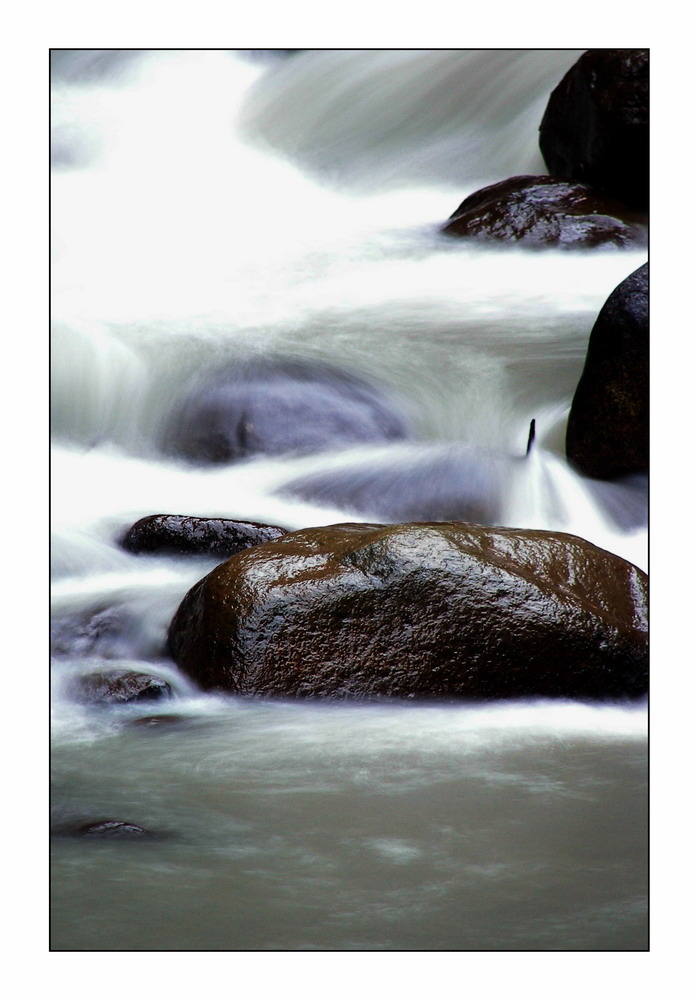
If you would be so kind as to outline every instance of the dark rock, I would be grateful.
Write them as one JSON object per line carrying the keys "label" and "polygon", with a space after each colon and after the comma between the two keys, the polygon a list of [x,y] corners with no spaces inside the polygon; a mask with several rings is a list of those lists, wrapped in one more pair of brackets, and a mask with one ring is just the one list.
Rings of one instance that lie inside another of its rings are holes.
{"label": "dark rock", "polygon": [[286,529],[277,526],[229,519],[160,514],[143,517],[131,527],[121,541],[121,546],[132,553],[185,554],[197,554],[221,556],[227,558],[253,545],[258,545],[277,538],[286,533]]}
{"label": "dark rock", "polygon": [[230,372],[194,384],[174,410],[166,436],[165,449],[196,462],[209,463],[230,462],[258,454],[278,455],[290,452],[313,452],[365,443],[377,443],[404,438],[408,433],[406,421],[382,396],[377,389],[351,374],[318,362],[265,360],[247,363]]}
{"label": "dark rock", "polygon": [[636,207],[647,208],[649,196],[649,54],[647,50],[627,49],[608,49],[586,51],[551,94],[540,128],[540,149],[550,174],[580,181]]}
{"label": "dark rock", "polygon": [[483,524],[496,524],[501,520],[503,501],[510,483],[513,463],[522,460],[462,447],[454,447],[442,454],[375,461],[370,465],[328,470],[297,478],[278,490],[281,496],[297,497],[316,504],[332,506],[359,516],[393,522],[413,521],[462,520]]}
{"label": "dark rock", "polygon": [[591,332],[585,365],[573,399],[566,435],[567,458],[581,471],[592,478],[607,479],[647,471],[649,460],[649,356],[648,267],[647,263],[630,275],[614,290],[602,308]]}
{"label": "dark rock", "polygon": [[148,832],[138,825],[118,820],[105,819],[82,825],[73,830],[74,836],[105,839],[127,839],[145,837],[149,836]]}
{"label": "dark rock", "polygon": [[453,522],[393,525],[345,524],[297,531],[265,546],[248,550],[221,564],[189,591],[174,617],[168,634],[175,662],[204,689],[222,689],[244,695],[345,698],[422,697],[483,699],[537,696],[598,699],[640,696],[647,690],[646,575],[626,561],[576,537],[560,533],[485,527]]}
{"label": "dark rock", "polygon": [[547,176],[516,176],[479,190],[465,199],[441,231],[446,235],[488,241],[510,242],[529,247],[556,247],[562,249],[582,249],[602,246],[635,247],[646,242],[646,231],[640,217],[624,206],[582,184]]}
{"label": "dark rock", "polygon": [[90,704],[119,704],[157,700],[169,697],[172,689],[165,681],[147,674],[129,670],[111,670],[93,673],[74,678],[70,686],[72,695],[82,702]]}

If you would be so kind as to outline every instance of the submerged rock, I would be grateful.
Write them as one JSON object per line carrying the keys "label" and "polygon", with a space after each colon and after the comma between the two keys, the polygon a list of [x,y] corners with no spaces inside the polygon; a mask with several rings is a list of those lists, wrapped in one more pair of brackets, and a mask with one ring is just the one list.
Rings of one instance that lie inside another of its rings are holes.
{"label": "submerged rock", "polygon": [[591,332],[584,368],[573,399],[566,434],[566,451],[568,459],[586,475],[601,479],[608,479],[647,471],[649,462],[649,354],[648,265],[644,264],[630,275],[614,290],[602,308]]}
{"label": "submerged rock", "polygon": [[151,729],[156,728],[170,728],[174,726],[183,726],[187,724],[189,720],[185,717],[181,715],[167,714],[154,715],[146,716],[132,720],[131,725],[135,727],[142,727]]}
{"label": "submerged rock", "polygon": [[392,525],[342,524],[293,532],[274,542],[242,553],[221,564],[187,593],[171,623],[168,641],[176,663],[203,688],[248,695],[339,698],[416,697],[483,699],[537,696],[596,699],[641,696],[647,689],[646,575],[626,561],[574,536],[552,532],[495,528],[454,522]]}
{"label": "submerged rock", "polygon": [[551,174],[575,179],[640,208],[647,208],[649,195],[649,52],[641,49],[603,49],[586,51],[551,94],[540,128],[540,150]]}
{"label": "submerged rock", "polygon": [[504,497],[509,486],[514,463],[522,460],[471,448],[455,447],[442,454],[383,459],[367,465],[328,470],[300,477],[284,485],[279,491],[280,495],[299,498],[316,504],[333,506],[360,516],[393,522],[414,521],[461,520],[484,524],[496,524],[501,520]]}
{"label": "submerged rock", "polygon": [[54,656],[101,656],[106,658],[127,657],[132,651],[133,646],[132,635],[137,627],[137,618],[131,610],[122,606],[103,607],[82,609],[53,613],[51,621],[51,651]]}
{"label": "submerged rock", "polygon": [[379,443],[408,437],[407,421],[380,390],[352,374],[319,362],[263,360],[246,363],[227,373],[196,383],[174,409],[167,434],[166,449],[196,462],[207,463],[231,462],[258,454],[277,455],[292,452],[312,452],[364,443]]}
{"label": "submerged rock", "polygon": [[157,700],[169,697],[171,693],[170,685],[159,678],[135,671],[118,669],[91,673],[74,678],[70,686],[71,692],[76,699],[86,704],[119,704]]}
{"label": "submerged rock", "polygon": [[138,608],[125,604],[54,611],[51,621],[51,651],[53,656],[78,658],[93,657],[111,660],[160,658],[164,653],[163,642],[165,622],[158,621],[156,615],[145,613],[143,607]]}
{"label": "submerged rock", "polygon": [[286,529],[273,525],[229,519],[160,514],[143,517],[131,527],[121,541],[121,546],[132,553],[165,554],[201,554],[228,557],[254,545],[258,545],[277,538],[286,533]]}
{"label": "submerged rock", "polygon": [[81,825],[65,832],[81,837],[108,839],[128,839],[152,836],[145,829],[138,825],[120,820],[105,819]]}
{"label": "submerged rock", "polygon": [[489,241],[512,242],[529,247],[556,247],[562,249],[580,249],[611,245],[621,247],[637,246],[646,242],[646,229],[628,208],[582,184],[547,176],[516,176],[479,190],[464,200],[442,229],[445,235]]}

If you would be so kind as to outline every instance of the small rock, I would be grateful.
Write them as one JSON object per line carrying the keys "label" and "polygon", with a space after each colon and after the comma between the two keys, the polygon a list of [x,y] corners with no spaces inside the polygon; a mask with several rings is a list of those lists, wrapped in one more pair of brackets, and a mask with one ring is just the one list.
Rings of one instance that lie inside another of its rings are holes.
{"label": "small rock", "polygon": [[549,176],[516,176],[479,190],[465,199],[441,231],[446,235],[483,241],[511,243],[533,248],[586,249],[601,246],[636,247],[646,242],[646,231],[641,219],[628,208],[582,184]]}
{"label": "small rock", "polygon": [[110,670],[83,675],[74,679],[70,686],[72,694],[82,703],[108,705],[157,700],[169,697],[172,693],[168,683],[151,675],[128,670]]}
{"label": "small rock", "polygon": [[227,558],[253,545],[258,545],[277,538],[286,533],[286,529],[273,525],[229,519],[160,514],[143,517],[131,527],[121,541],[122,548],[134,553],[163,554],[192,554],[213,555]]}
{"label": "small rock", "polygon": [[126,839],[149,836],[148,832],[143,828],[135,824],[118,820],[105,819],[83,825],[74,829],[74,834],[81,837],[112,839]]}

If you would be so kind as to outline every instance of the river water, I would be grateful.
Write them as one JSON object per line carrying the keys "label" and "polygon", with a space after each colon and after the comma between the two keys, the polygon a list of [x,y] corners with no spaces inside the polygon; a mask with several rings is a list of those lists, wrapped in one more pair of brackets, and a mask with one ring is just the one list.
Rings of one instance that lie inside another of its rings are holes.
{"label": "river water", "polygon": [[[166,627],[186,591],[216,564],[206,557],[136,557],[119,548],[118,537],[137,519],[152,512],[242,518],[293,528],[370,518],[371,512],[291,498],[283,487],[302,473],[394,460],[406,468],[438,456],[510,462],[512,472],[499,496],[502,524],[571,531],[647,568],[646,483],[638,480],[599,487],[575,474],[564,461],[564,427],[595,317],[612,289],[647,258],[645,251],[541,252],[473,247],[439,237],[438,228],[470,192],[513,174],[544,172],[536,134],[548,95],[579,52],[357,51],[284,53],[79,51],[56,53],[52,81],[52,608],[52,811],[55,831],[107,817],[141,825],[154,835],[133,841],[55,836],[52,843],[52,948],[59,950],[641,950],[647,947],[646,705],[543,702],[490,705],[319,705],[202,696],[178,672],[164,651]],[[414,431],[410,441],[313,455],[273,457],[202,469],[170,457],[162,446],[170,408],[196,374],[257,355],[331,362],[373,381],[396,401]],[[175,696],[163,707],[90,708],[73,700],[71,678],[104,666],[142,670],[170,681]],[[538,428],[532,454],[523,462],[531,418]]]}

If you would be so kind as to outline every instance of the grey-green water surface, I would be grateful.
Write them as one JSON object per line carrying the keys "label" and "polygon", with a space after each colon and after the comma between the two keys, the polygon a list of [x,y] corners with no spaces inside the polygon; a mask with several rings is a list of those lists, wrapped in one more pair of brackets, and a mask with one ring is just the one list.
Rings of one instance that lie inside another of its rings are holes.
{"label": "grey-green water surface", "polygon": [[210,714],[183,716],[170,724],[140,725],[125,715],[105,731],[57,742],[53,755],[53,796],[56,825],[114,818],[141,825],[155,836],[131,841],[55,836],[52,854],[52,949],[57,950],[644,950],[647,946],[647,839],[646,750],[642,709],[543,704],[481,708],[396,705],[349,707],[230,702]]}

